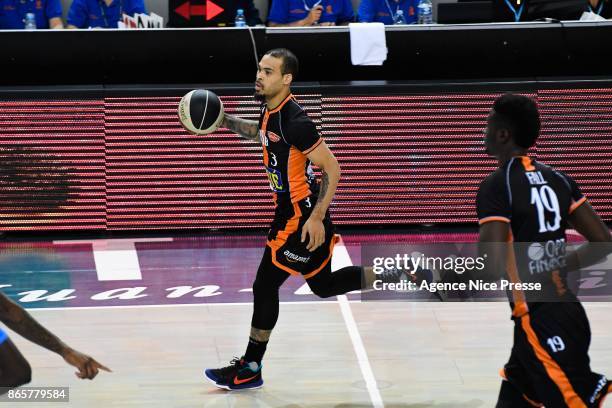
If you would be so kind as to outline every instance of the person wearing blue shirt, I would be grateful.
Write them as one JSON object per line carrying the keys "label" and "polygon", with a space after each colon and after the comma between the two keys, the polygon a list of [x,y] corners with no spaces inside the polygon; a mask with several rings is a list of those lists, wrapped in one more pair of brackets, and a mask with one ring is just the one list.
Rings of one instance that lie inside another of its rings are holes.
{"label": "person wearing blue shirt", "polygon": [[39,29],[60,29],[64,28],[61,17],[63,12],[60,0],[0,0],[0,29],[25,29],[25,24],[24,22],[26,13],[31,13],[35,14],[36,26]]}
{"label": "person wearing blue shirt", "polygon": [[587,0],[587,6],[585,11],[589,11],[598,15],[606,19],[612,18],[612,4],[607,0]]}
{"label": "person wearing blue shirt", "polygon": [[67,18],[67,28],[117,28],[123,14],[131,16],[137,13],[146,14],[146,9],[143,0],[73,0]]}
{"label": "person wearing blue shirt", "polygon": [[381,22],[386,25],[393,25],[395,17],[397,14],[398,10],[402,10],[404,18],[407,24],[413,24],[417,22],[417,8],[418,0],[361,0],[358,11],[358,18],[359,22]]}
{"label": "person wearing blue shirt", "polygon": [[354,13],[351,0],[273,0],[268,19],[269,26],[273,27],[290,26],[308,26],[319,25],[323,26],[336,25],[346,25],[354,20]]}

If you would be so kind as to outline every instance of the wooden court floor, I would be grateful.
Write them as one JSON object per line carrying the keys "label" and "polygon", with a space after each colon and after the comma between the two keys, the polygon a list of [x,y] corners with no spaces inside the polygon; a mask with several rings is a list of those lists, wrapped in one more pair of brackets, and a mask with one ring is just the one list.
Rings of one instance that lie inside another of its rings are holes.
{"label": "wooden court floor", "polygon": [[[264,365],[264,389],[230,393],[215,389],[203,379],[202,372],[205,367],[224,365],[232,356],[243,352],[252,308],[247,305],[208,305],[93,309],[33,310],[34,317],[58,332],[75,347],[91,354],[115,371],[111,374],[102,373],[93,381],[79,381],[60,358],[16,336],[11,336],[33,366],[33,386],[70,386],[70,403],[61,406],[82,407],[271,407],[279,408],[368,407],[376,406],[368,390],[339,302],[305,304],[295,303],[282,304],[279,322],[270,342]],[[508,306],[503,303],[366,303],[349,303],[383,406],[391,408],[462,408],[493,407],[500,382],[498,371],[509,354],[512,330]],[[590,318],[593,335],[591,350],[592,366],[597,371],[608,374],[612,368],[612,332],[610,328],[611,304],[591,303],[585,305]],[[48,407],[50,403],[24,403],[24,406]]]}
{"label": "wooden court floor", "polygon": [[[355,293],[322,301],[303,290],[304,280],[291,277],[281,289],[280,317],[269,344],[263,368],[264,388],[231,393],[217,389],[203,379],[204,368],[223,366],[245,351],[252,311],[250,287],[262,252],[264,237],[241,238],[156,238],[42,242],[23,244],[0,244],[0,283],[3,291],[17,300],[38,319],[72,347],[89,354],[112,369],[114,373],[102,373],[93,381],[79,380],[61,358],[8,331],[33,368],[33,387],[70,387],[70,403],[0,403],[1,406],[43,407],[58,406],[85,408],[94,407],[203,408],[216,407],[275,408],[493,408],[501,381],[498,373],[510,354],[513,327],[507,302],[362,302]],[[585,303],[593,335],[590,354],[593,370],[612,377],[612,302]],[[332,270],[360,260],[359,246],[367,237],[344,237],[344,244],[336,246],[332,260]],[[176,295],[176,287],[205,288],[201,292]],[[129,298],[107,296],[127,289],[132,292]],[[600,283],[601,275],[594,271],[591,281]],[[454,239],[469,240],[475,237],[462,235]],[[370,239],[379,243],[383,237],[378,235]]]}

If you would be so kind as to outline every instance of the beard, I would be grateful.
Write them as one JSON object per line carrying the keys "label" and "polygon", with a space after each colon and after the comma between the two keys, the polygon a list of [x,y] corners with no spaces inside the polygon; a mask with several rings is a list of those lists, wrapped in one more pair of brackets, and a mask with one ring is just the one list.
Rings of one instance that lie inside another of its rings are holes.
{"label": "beard", "polygon": [[264,95],[257,92],[255,92],[253,96],[256,101],[261,103],[265,102],[265,97]]}

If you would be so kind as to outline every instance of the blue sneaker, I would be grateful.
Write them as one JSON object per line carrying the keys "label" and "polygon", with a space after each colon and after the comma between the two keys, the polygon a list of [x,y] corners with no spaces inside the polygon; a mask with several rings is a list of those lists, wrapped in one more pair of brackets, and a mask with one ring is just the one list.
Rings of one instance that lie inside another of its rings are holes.
{"label": "blue sneaker", "polygon": [[255,389],[263,386],[263,381],[261,371],[262,366],[254,362],[247,362],[243,359],[234,358],[231,362],[229,366],[217,369],[205,369],[205,377],[217,387],[228,390],[234,390]]}

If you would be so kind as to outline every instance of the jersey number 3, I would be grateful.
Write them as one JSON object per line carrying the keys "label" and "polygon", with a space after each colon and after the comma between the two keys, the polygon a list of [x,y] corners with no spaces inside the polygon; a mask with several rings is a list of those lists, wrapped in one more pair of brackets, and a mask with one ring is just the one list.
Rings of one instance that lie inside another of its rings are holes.
{"label": "jersey number 3", "polygon": [[[559,202],[556,194],[552,188],[548,185],[544,185],[539,188],[537,187],[531,187],[531,204],[535,204],[538,213],[539,229],[539,233],[552,232],[558,230],[560,226],[561,216]],[[554,216],[554,220],[552,224],[547,221],[547,213],[553,213]]]}

